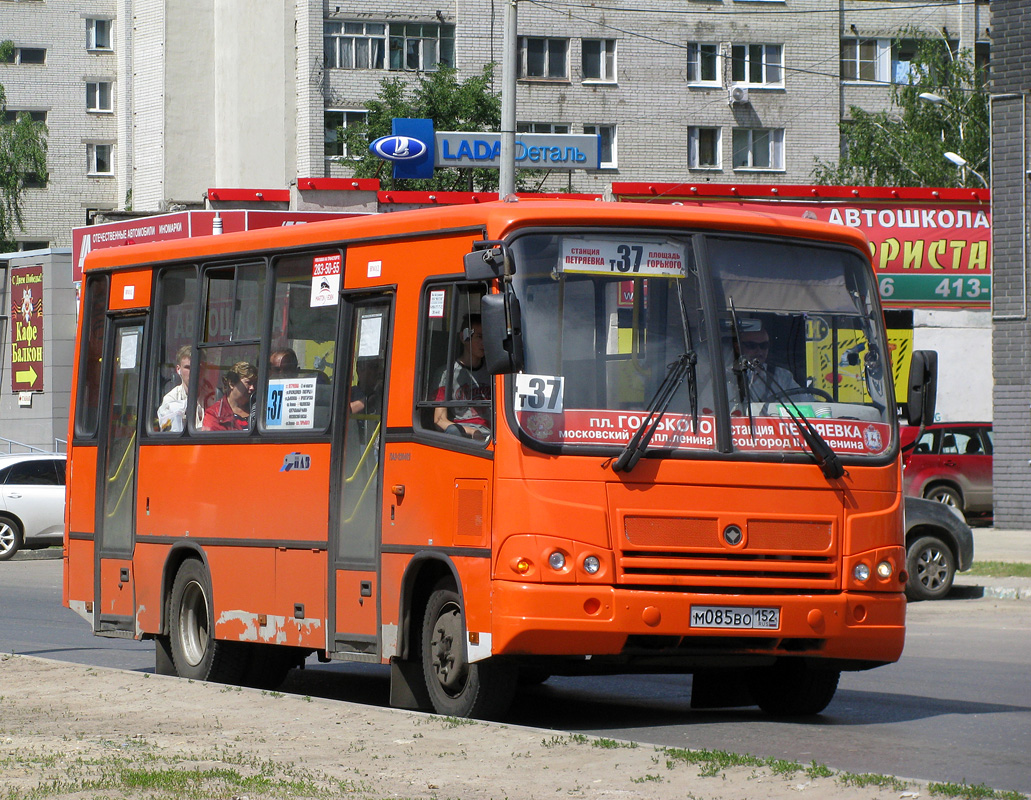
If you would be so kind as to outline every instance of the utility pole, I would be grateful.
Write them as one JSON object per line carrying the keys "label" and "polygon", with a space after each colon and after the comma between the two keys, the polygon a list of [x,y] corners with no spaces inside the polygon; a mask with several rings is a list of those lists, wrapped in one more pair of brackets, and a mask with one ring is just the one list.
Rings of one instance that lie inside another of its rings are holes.
{"label": "utility pole", "polygon": [[505,12],[503,24],[503,44],[501,100],[501,158],[499,180],[499,200],[515,192],[515,147],[516,103],[517,11],[517,0],[505,0]]}

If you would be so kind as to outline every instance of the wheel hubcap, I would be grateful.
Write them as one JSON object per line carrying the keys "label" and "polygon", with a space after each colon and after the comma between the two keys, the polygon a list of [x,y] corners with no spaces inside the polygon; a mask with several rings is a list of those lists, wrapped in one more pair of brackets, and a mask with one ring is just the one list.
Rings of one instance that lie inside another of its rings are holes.
{"label": "wheel hubcap", "polygon": [[5,523],[0,523],[0,554],[7,554],[15,544],[15,535],[12,527]]}
{"label": "wheel hubcap", "polygon": [[467,672],[467,665],[464,655],[464,649],[461,645],[462,619],[459,607],[452,602],[443,607],[434,626],[430,647],[431,658],[434,670],[443,689],[450,695],[458,694],[464,686]]}
{"label": "wheel hubcap", "polygon": [[917,568],[918,578],[923,585],[932,590],[940,588],[944,583],[948,572],[947,563],[940,549],[927,548],[921,552],[917,561]]}
{"label": "wheel hubcap", "polygon": [[191,582],[184,590],[181,606],[179,630],[179,635],[185,658],[190,665],[195,667],[201,663],[206,653],[209,638],[207,605],[203,589],[197,582]]}

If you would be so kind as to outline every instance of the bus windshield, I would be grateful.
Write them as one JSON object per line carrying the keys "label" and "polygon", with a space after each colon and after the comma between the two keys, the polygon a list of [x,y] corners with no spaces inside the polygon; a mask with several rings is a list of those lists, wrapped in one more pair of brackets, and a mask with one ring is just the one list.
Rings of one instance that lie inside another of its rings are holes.
{"label": "bus windshield", "polygon": [[803,453],[811,447],[800,434],[798,419],[807,420],[839,456],[879,456],[890,449],[894,407],[886,361],[885,336],[868,263],[854,250],[805,242],[716,234],[608,231],[531,233],[513,239],[514,287],[522,308],[525,370],[514,378],[514,418],[525,439],[543,445],[625,447],[641,426],[654,425],[648,452],[669,457],[687,457],[696,452]]}

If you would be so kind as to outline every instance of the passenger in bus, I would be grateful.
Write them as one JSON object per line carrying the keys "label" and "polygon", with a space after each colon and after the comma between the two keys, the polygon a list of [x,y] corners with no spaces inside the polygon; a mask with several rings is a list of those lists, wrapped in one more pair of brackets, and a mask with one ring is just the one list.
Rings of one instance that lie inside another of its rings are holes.
{"label": "passenger in bus", "polygon": [[781,401],[785,399],[785,394],[795,401],[813,401],[813,397],[802,389],[788,369],[769,363],[770,337],[768,331],[761,327],[753,330],[745,329],[739,333],[742,354],[754,367],[747,372],[748,387],[751,399],[755,402]]}
{"label": "passenger in bus", "polygon": [[295,351],[289,348],[285,348],[271,353],[269,364],[269,378],[295,378],[299,376],[299,371],[298,358]]}
{"label": "passenger in bus", "polygon": [[[447,400],[447,387],[450,382],[453,400],[487,401],[491,400],[492,378],[485,368],[483,338],[480,314],[470,314],[463,322],[459,334],[461,353],[451,368],[443,370],[434,400],[439,401]],[[439,408],[434,409],[434,424],[441,430],[454,435],[485,440],[491,436],[490,424],[485,416],[487,409],[481,406]]]}
{"label": "passenger in bus", "polygon": [[[180,382],[163,396],[162,402],[157,411],[157,418],[159,427],[161,431],[179,432],[183,431],[185,426],[185,414],[191,366],[191,345],[187,344],[180,347],[176,354],[175,371]],[[201,426],[203,419],[203,410],[198,404],[196,419],[196,425]]]}
{"label": "passenger in bus", "polygon": [[221,399],[206,409],[204,413],[203,426],[204,430],[213,431],[246,430],[249,426],[257,380],[257,369],[249,362],[239,361],[223,377],[223,393]]}

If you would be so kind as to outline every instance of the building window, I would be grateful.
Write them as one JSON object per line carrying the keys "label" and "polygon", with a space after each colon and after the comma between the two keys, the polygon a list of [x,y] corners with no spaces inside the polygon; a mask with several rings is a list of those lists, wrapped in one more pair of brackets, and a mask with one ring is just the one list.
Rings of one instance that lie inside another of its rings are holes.
{"label": "building window", "polygon": [[721,169],[721,127],[688,127],[689,141],[689,168],[696,169]]}
{"label": "building window", "polygon": [[327,68],[350,69],[383,69],[385,63],[386,25],[382,23],[338,22],[327,22],[325,26],[324,44],[325,60]]}
{"label": "building window", "polygon": [[732,82],[750,85],[783,85],[782,56],[783,58],[782,45],[732,45]]}
{"label": "building window", "polygon": [[720,85],[720,80],[718,68],[718,44],[688,43],[687,51],[688,55],[688,68],[687,77],[689,83],[694,84]]}
{"label": "building window", "polygon": [[18,118],[27,115],[34,122],[38,122],[46,124],[47,118],[47,111],[16,110],[7,108],[4,112],[3,117],[4,122],[10,124],[16,122]]}
{"label": "building window", "polygon": [[516,128],[517,133],[552,134],[568,134],[571,127],[567,124],[557,124],[538,122],[518,122]]}
{"label": "building window", "polygon": [[108,51],[112,50],[112,21],[109,19],[86,19],[87,41],[86,46],[88,50],[97,50]]}
{"label": "building window", "polygon": [[558,39],[527,37],[518,37],[519,55],[519,78],[544,79],[568,79],[568,39]]}
{"label": "building window", "polygon": [[87,145],[87,171],[89,175],[113,175],[112,145],[108,144],[95,144],[91,143]]}
{"label": "building window", "polygon": [[616,39],[582,39],[582,72],[584,81],[616,82]]}
{"label": "building window", "polygon": [[408,24],[390,24],[390,70],[433,71],[441,64],[448,66],[454,66],[454,25]]}
{"label": "building window", "polygon": [[6,54],[3,63],[16,64],[45,64],[46,58],[46,49],[42,48],[35,48],[15,47]]}
{"label": "building window", "polygon": [[784,170],[783,143],[783,129],[749,128],[738,128],[733,131],[733,168],[745,170]]}
{"label": "building window", "polygon": [[342,129],[364,123],[367,118],[367,112],[363,111],[341,110],[334,110],[326,109],[324,115],[325,134],[324,139],[325,145],[324,156],[334,158],[352,158],[356,156],[348,151],[346,142],[340,134]]}
{"label": "building window", "polygon": [[324,54],[327,67],[339,69],[389,69],[395,71],[435,71],[440,64],[454,67],[454,25],[415,23],[349,22],[326,21],[324,31]]}
{"label": "building window", "polygon": [[844,39],[841,44],[841,56],[840,61],[841,79],[846,81],[867,82],[888,82],[890,73],[889,69],[891,46],[890,39]]}
{"label": "building window", "polygon": [[599,146],[600,150],[600,168],[605,169],[617,169],[616,146],[616,125],[594,125],[584,124],[584,134],[600,136]]}
{"label": "building window", "polygon": [[86,82],[86,109],[89,112],[100,113],[109,113],[113,111],[111,86],[111,82]]}

